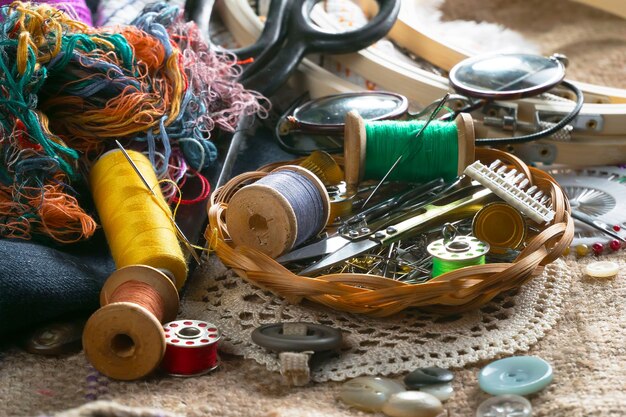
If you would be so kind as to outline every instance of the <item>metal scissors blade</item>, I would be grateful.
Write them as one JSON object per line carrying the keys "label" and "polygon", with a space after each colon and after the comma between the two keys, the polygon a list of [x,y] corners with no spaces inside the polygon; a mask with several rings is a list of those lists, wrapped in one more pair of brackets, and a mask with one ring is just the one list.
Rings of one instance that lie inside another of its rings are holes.
{"label": "metal scissors blade", "polygon": [[351,241],[341,235],[334,235],[309,245],[292,251],[276,259],[277,262],[284,263],[307,259],[329,254],[339,250]]}
{"label": "metal scissors blade", "polygon": [[368,239],[349,243],[345,245],[340,249],[301,271],[301,275],[310,275],[352,258],[378,246],[385,245],[401,239],[418,231],[436,219],[447,215],[457,210],[465,209],[469,210],[472,205],[480,203],[485,199],[494,195],[491,191],[480,186],[472,185],[456,191],[452,194],[439,198],[435,201],[420,208],[415,215],[394,225],[390,226],[384,231],[380,231],[371,235]]}

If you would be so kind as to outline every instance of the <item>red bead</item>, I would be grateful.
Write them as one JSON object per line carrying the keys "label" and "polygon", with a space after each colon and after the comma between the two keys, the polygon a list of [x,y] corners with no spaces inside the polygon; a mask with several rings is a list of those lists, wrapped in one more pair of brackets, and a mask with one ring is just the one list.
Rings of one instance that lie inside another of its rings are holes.
{"label": "red bead", "polygon": [[621,247],[621,243],[619,240],[615,239],[613,240],[611,240],[609,245],[612,251],[618,251]]}
{"label": "red bead", "polygon": [[593,252],[597,255],[601,255],[604,249],[604,245],[601,243],[597,242],[593,244],[592,247]]}
{"label": "red bead", "polygon": [[621,229],[622,228],[618,225],[614,225],[613,228],[613,229],[615,232],[619,232]]}

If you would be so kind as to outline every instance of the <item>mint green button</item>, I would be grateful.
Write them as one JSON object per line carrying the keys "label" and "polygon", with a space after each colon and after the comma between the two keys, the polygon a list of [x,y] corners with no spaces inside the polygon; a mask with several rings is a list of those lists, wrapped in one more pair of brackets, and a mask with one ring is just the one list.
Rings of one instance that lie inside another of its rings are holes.
{"label": "mint green button", "polygon": [[539,357],[531,356],[515,356],[492,362],[486,366],[479,372],[478,379],[480,387],[483,391],[493,395],[513,394],[518,395],[528,395],[541,390],[551,383],[553,378],[553,373],[552,368],[549,363]]}

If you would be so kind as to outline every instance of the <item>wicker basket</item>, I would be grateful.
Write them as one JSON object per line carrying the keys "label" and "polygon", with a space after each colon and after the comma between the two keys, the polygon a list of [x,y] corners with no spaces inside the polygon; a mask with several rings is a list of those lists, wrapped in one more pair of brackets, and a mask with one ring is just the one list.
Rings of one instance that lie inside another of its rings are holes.
{"label": "wicker basket", "polygon": [[500,293],[520,286],[542,272],[544,266],[554,261],[567,249],[573,238],[574,228],[567,199],[559,185],[545,172],[528,166],[515,156],[501,151],[489,149],[476,149],[476,158],[486,164],[498,159],[524,173],[531,182],[551,197],[551,205],[556,214],[551,224],[537,226],[538,232],[528,235],[524,248],[513,263],[494,263],[468,267],[444,274],[422,284],[408,284],[380,276],[348,273],[326,275],[314,278],[298,276],[264,254],[246,247],[234,247],[230,241],[224,219],[229,200],[238,189],[267,175],[267,170],[247,173],[235,177],[213,194],[209,206],[209,223],[205,235],[208,243],[225,265],[253,284],[271,291],[297,304],[304,298],[337,310],[381,317],[391,315],[410,307],[418,307],[441,313],[454,313],[477,308],[488,302]]}

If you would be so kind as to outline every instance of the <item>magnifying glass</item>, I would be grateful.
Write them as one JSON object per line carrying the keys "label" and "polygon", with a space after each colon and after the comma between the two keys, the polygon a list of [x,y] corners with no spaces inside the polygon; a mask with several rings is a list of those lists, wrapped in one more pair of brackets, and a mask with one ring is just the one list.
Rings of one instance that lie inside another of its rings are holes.
{"label": "magnifying glass", "polygon": [[[533,141],[553,134],[567,126],[579,113],[583,104],[583,94],[577,87],[564,79],[567,60],[564,56],[557,55],[548,57],[526,54],[497,54],[470,58],[454,66],[449,75],[451,85],[460,95],[452,95],[448,101],[462,102],[460,108],[442,117],[441,120],[452,120],[459,112],[471,112],[484,106],[491,101],[514,100],[536,96],[559,86],[569,89],[577,99],[573,109],[558,122],[543,130],[526,135],[497,138],[476,138],[476,144],[499,145]],[[367,121],[388,120],[406,117],[408,112],[408,100],[399,94],[386,92],[362,92],[334,95],[310,101],[300,106],[293,106],[280,120],[276,128],[276,136],[281,146],[287,151],[298,154],[306,154],[318,149],[322,149],[332,153],[342,151],[343,119],[350,110],[357,110]],[[408,116],[412,118],[417,118],[430,113],[431,105],[418,114]]]}

